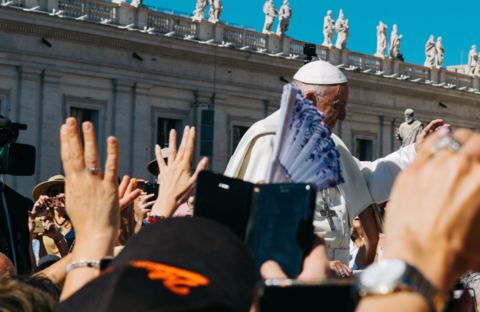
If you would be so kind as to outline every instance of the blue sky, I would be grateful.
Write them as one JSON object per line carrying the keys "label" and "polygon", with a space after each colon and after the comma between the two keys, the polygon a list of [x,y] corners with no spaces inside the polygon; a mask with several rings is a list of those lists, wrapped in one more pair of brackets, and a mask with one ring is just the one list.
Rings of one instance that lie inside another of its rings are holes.
{"label": "blue sky", "polygon": [[[335,19],[338,15],[338,9],[343,8],[345,15],[350,21],[350,36],[347,47],[354,51],[374,55],[376,47],[376,25],[380,19],[387,24],[389,34],[392,24],[398,24],[399,31],[403,36],[401,51],[408,63],[423,64],[424,60],[424,45],[430,34],[443,37],[443,42],[446,52],[445,65],[453,65],[466,62],[469,49],[472,44],[480,45],[480,26],[478,17],[480,13],[480,1],[454,1],[438,0],[434,1],[410,0],[387,1],[359,0],[290,0],[290,4],[293,10],[291,25],[288,35],[293,38],[316,43],[321,43],[323,39],[322,31],[323,17],[328,9],[333,9]],[[263,27],[264,17],[262,12],[263,0],[223,0],[224,11],[222,16],[222,20],[235,25],[242,25],[248,28],[259,30]],[[144,4],[167,10],[173,10],[189,14],[194,11],[196,0],[145,0]],[[277,9],[281,6],[282,0],[274,0]]]}

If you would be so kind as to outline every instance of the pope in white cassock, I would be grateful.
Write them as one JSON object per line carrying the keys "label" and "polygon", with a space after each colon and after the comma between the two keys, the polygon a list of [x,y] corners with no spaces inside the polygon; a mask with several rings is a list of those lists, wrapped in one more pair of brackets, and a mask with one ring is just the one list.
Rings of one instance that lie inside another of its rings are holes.
{"label": "pope in white cassock", "polygon": [[[388,200],[394,180],[398,173],[411,163],[414,159],[416,154],[416,148],[413,144],[405,147],[385,157],[372,162],[358,161],[350,152],[342,140],[332,133],[332,137],[340,154],[340,162],[345,182],[334,188],[318,193],[314,221],[315,232],[321,234],[325,239],[329,260],[340,260],[347,265],[349,254],[349,243],[353,218],[360,215],[364,209],[373,203],[382,203]],[[325,116],[325,123],[333,130],[337,121],[345,119],[348,96],[347,77],[336,67],[325,61],[315,61],[301,67],[295,75],[292,84],[298,89],[302,91],[305,97],[312,101]],[[225,175],[241,179],[255,183],[266,179],[268,167],[273,153],[275,133],[280,123],[278,110],[271,115],[253,125],[243,137],[228,164]],[[436,120],[426,127],[422,136],[427,135],[443,124],[442,120]]]}

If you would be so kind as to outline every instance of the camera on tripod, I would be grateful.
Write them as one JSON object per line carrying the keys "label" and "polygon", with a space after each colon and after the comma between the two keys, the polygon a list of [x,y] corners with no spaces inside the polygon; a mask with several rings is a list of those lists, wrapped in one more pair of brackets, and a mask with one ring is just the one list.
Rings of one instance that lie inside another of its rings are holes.
{"label": "camera on tripod", "polygon": [[26,124],[24,124],[11,122],[8,118],[0,115],[0,174],[4,174],[18,176],[30,176],[34,174],[35,170],[36,151],[34,146],[24,144],[16,143],[20,131],[28,129]]}

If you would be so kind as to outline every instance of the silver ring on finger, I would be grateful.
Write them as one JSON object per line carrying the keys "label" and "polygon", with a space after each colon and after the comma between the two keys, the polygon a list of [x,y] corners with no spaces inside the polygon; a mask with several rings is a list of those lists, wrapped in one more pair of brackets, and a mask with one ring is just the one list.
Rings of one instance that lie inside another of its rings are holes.
{"label": "silver ring on finger", "polygon": [[87,167],[86,169],[90,174],[95,175],[99,174],[101,172],[100,169],[101,168],[95,167]]}
{"label": "silver ring on finger", "polygon": [[459,151],[461,147],[461,143],[454,138],[450,135],[446,135],[441,137],[435,142],[434,142],[430,149],[430,152],[431,156],[434,156],[443,150],[449,150],[453,152],[457,152]]}

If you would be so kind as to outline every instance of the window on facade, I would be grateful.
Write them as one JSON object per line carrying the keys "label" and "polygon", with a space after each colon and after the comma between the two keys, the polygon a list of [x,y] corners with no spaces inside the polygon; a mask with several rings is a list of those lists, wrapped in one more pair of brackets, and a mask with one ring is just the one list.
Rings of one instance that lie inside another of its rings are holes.
{"label": "window on facade", "polygon": [[83,108],[79,107],[73,107],[73,105],[70,109],[70,116],[77,118],[77,122],[80,126],[84,121],[89,121],[94,125],[96,137],[98,141],[100,126],[99,121],[99,110]]}
{"label": "window on facade", "polygon": [[164,118],[161,117],[157,119],[157,134],[156,143],[162,147],[162,148],[167,147],[168,147],[169,141],[169,134],[171,129],[175,129],[177,132],[177,144],[180,144],[181,136],[182,138],[182,133],[180,133],[181,124],[181,120],[178,119]]}
{"label": "window on facade", "polygon": [[372,161],[373,159],[373,141],[368,139],[356,139],[356,156],[359,160],[364,161]]}
{"label": "window on facade", "polygon": [[214,110],[206,109],[201,111],[201,125],[200,148],[200,155],[205,156],[213,156],[213,149],[214,127]]}
{"label": "window on facade", "polygon": [[247,131],[249,128],[249,127],[234,125],[232,129],[232,148],[231,152],[233,155],[233,153],[237,147],[241,139]]}

